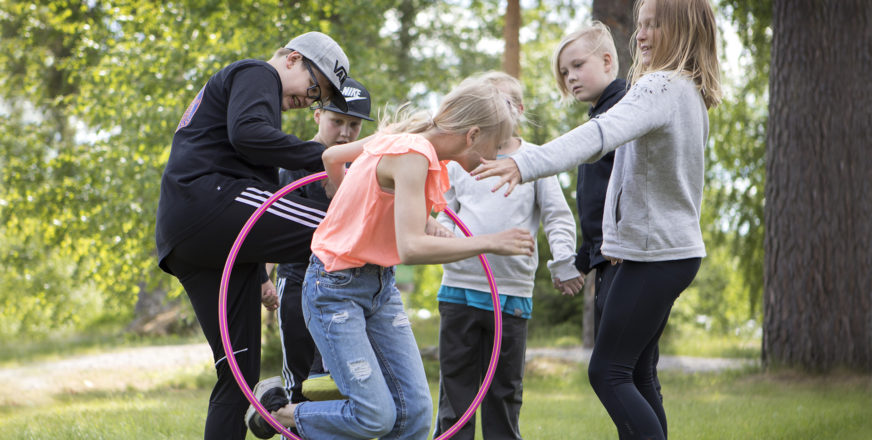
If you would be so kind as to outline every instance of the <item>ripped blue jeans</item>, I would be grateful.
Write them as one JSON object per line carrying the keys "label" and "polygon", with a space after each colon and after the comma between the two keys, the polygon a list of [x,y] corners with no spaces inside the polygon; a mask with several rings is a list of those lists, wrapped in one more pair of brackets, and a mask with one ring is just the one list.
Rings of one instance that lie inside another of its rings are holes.
{"label": "ripped blue jeans", "polygon": [[340,391],[349,400],[342,400],[299,403],[294,414],[297,430],[305,439],[426,439],[430,430],[432,415],[432,401],[420,354],[398,291],[395,285],[394,268],[368,264],[362,267],[330,272],[326,271],[321,261],[313,255],[304,279],[302,305],[307,326],[324,360]]}

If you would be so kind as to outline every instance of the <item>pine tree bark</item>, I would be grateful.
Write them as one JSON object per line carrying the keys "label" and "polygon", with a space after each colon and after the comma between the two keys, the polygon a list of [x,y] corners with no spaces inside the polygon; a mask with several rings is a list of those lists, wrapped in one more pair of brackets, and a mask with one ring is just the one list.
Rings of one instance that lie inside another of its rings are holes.
{"label": "pine tree bark", "polygon": [[809,371],[828,371],[838,367],[872,371],[872,246],[872,150],[872,83],[869,76],[872,65],[872,3],[867,0],[774,0],[766,170],[764,310],[763,359],[766,364],[800,368]]}

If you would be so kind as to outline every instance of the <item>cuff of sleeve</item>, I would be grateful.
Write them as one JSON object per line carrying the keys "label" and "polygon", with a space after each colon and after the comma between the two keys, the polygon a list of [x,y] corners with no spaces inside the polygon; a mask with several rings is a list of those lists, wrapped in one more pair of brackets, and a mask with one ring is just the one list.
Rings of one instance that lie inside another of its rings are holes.
{"label": "cuff of sleeve", "polygon": [[262,284],[269,280],[269,275],[266,271],[266,266],[264,263],[260,268],[260,284]]}
{"label": "cuff of sleeve", "polygon": [[548,261],[547,265],[551,273],[552,277],[557,279],[560,281],[564,281],[575,278],[580,277],[581,275],[574,265],[574,257],[570,259],[556,262],[552,260]]}

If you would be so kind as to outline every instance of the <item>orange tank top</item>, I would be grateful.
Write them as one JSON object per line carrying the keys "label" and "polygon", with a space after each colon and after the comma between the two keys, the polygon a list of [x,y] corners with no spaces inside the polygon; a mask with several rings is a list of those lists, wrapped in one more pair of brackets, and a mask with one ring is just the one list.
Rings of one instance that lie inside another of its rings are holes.
{"label": "orange tank top", "polygon": [[443,193],[449,189],[449,180],[445,162],[440,162],[432,144],[421,134],[397,134],[379,135],[365,145],[361,154],[352,164],[331,203],[324,219],[313,234],[311,250],[324,264],[328,272],[363,266],[368,263],[386,267],[400,263],[396,242],[394,212],[394,194],[381,188],[377,179],[376,168],[382,156],[415,153],[424,155],[429,161],[428,175],[425,184],[426,212],[441,211],[447,206]]}

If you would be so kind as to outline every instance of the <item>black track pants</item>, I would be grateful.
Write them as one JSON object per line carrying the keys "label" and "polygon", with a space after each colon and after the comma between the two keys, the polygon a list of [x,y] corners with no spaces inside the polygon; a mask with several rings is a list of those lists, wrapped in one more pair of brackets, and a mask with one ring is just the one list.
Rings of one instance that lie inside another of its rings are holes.
{"label": "black track pants", "polygon": [[[184,287],[213,353],[218,380],[212,391],[206,422],[205,439],[240,440],[245,438],[244,413],[249,404],[236,383],[225,357],[218,324],[219,286],[224,265],[231,247],[243,226],[261,202],[280,187],[256,188],[252,187],[235,196],[235,201],[214,220],[174,248],[165,261]],[[308,261],[312,234],[326,212],[327,204],[288,195],[281,199],[262,216],[248,235],[238,254],[228,287],[227,308],[229,335],[239,367],[249,387],[253,387],[259,379],[261,346],[261,283],[265,274],[264,262],[287,263]]]}

